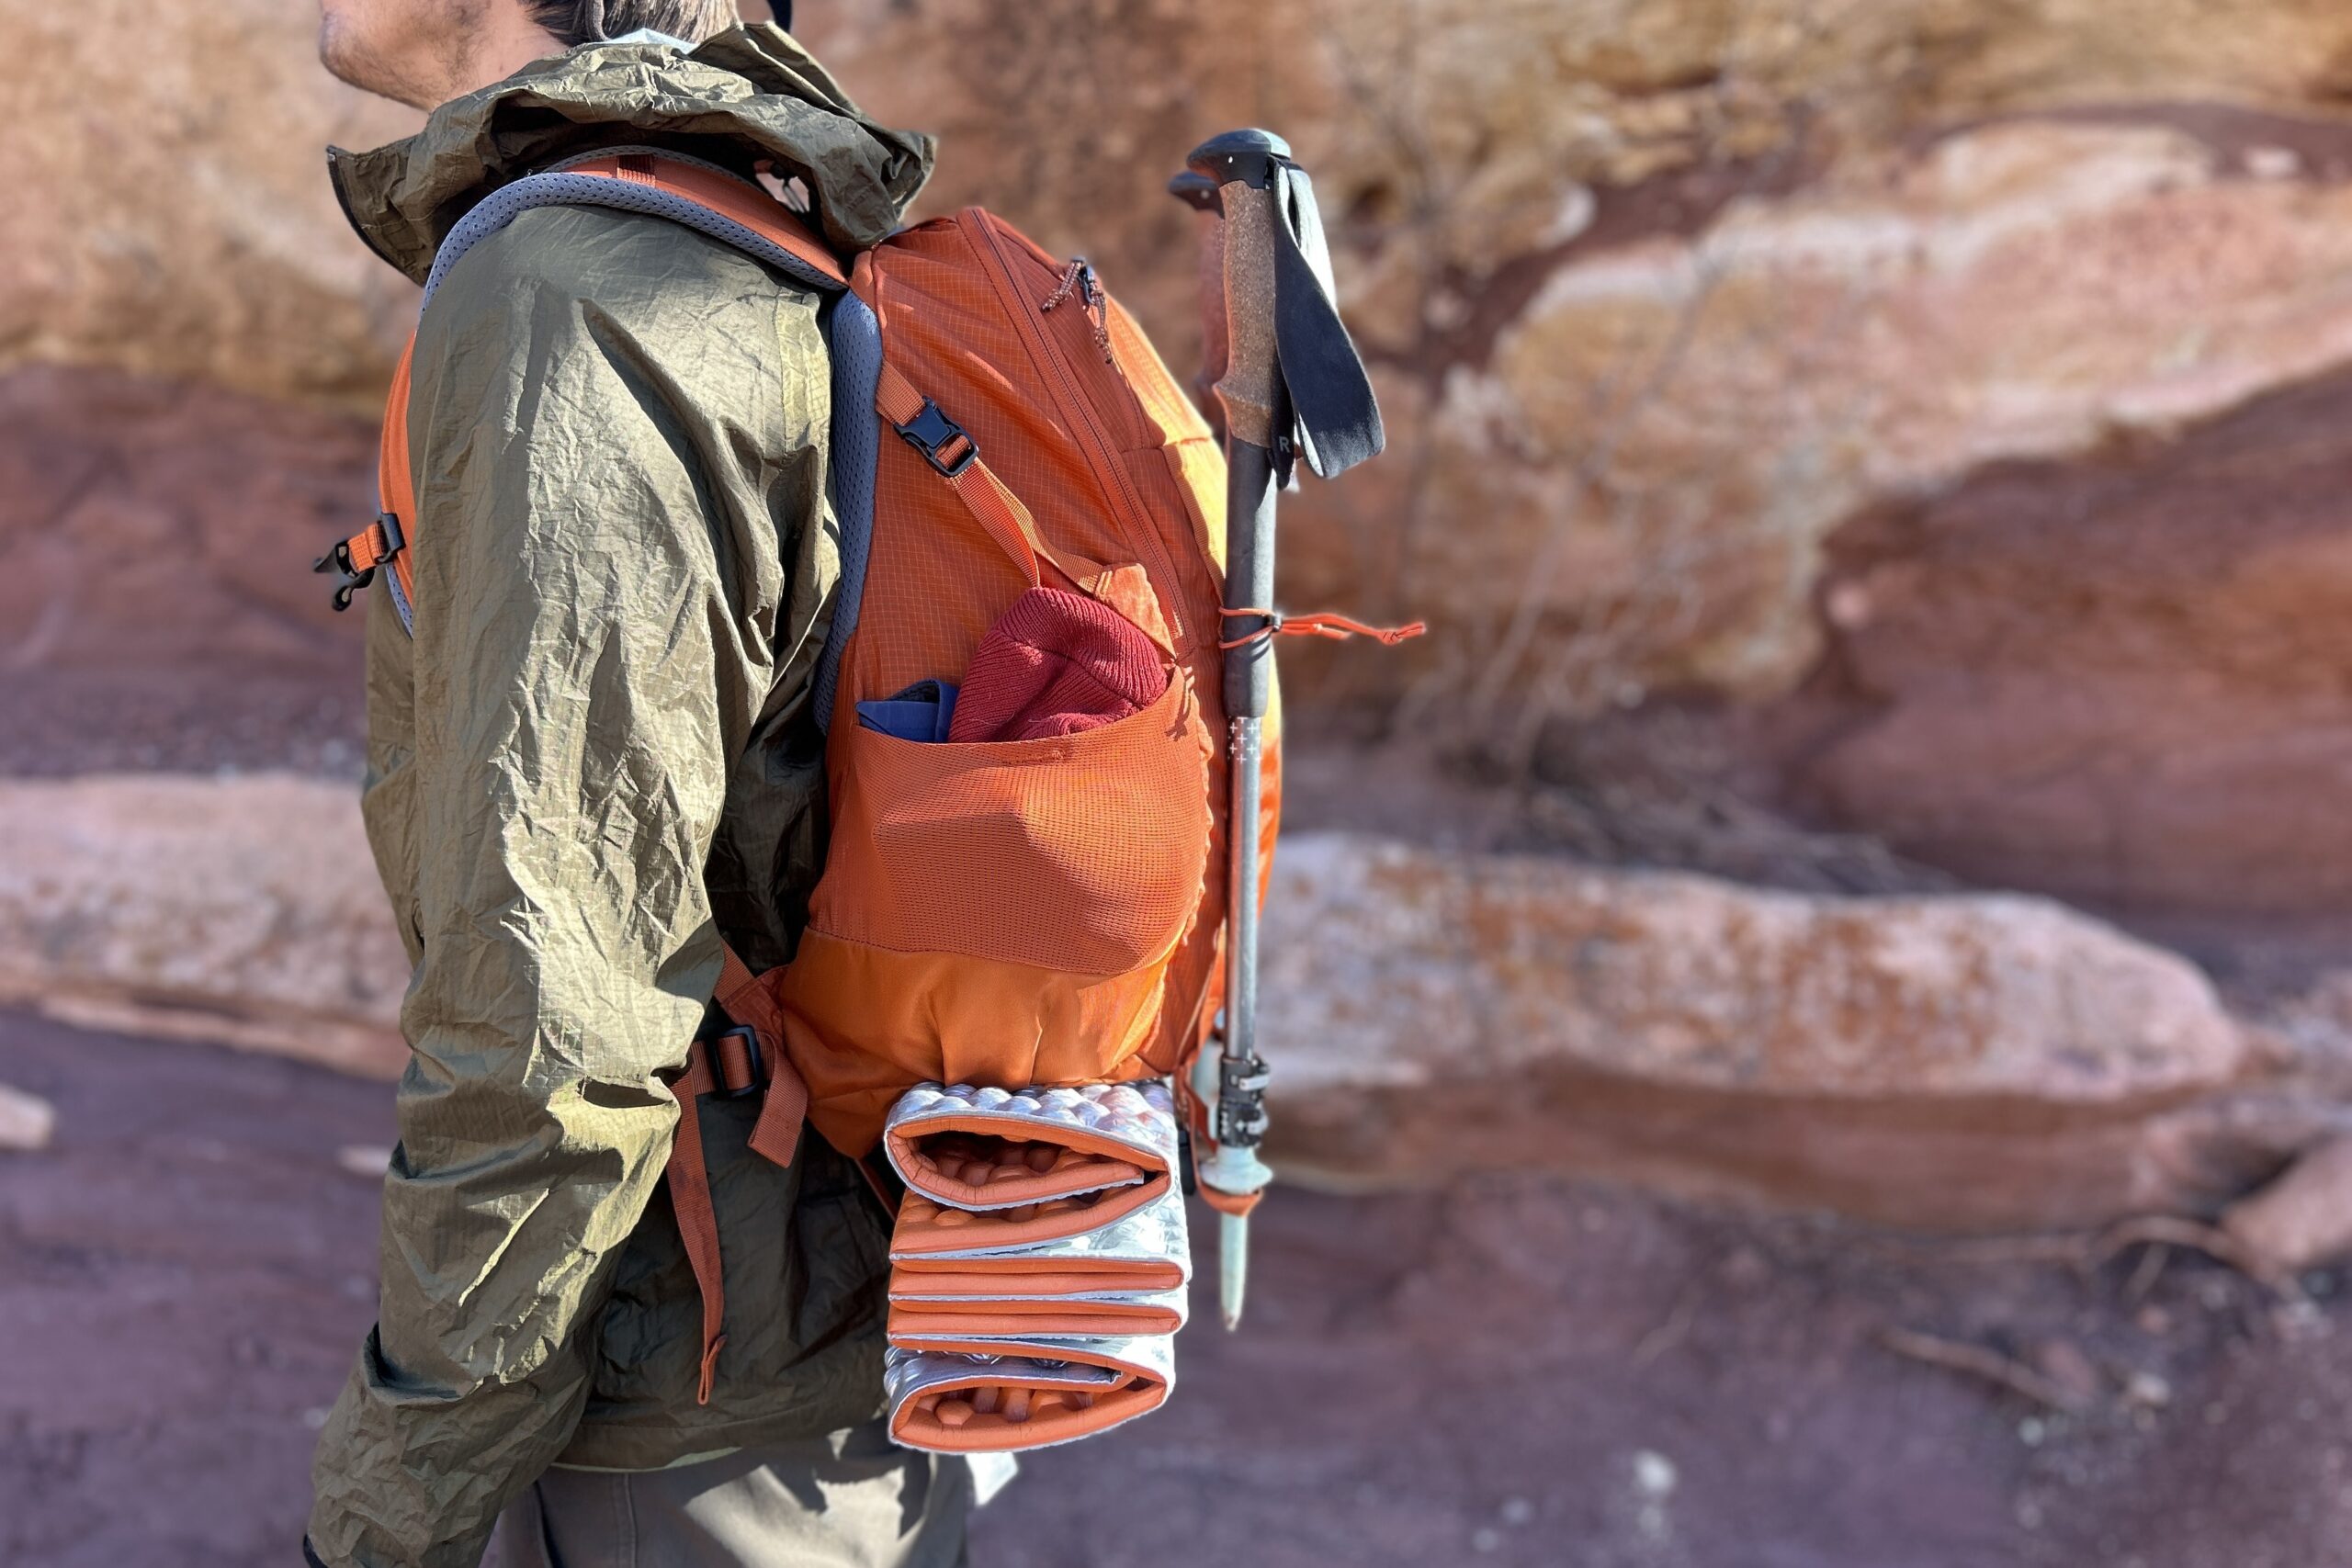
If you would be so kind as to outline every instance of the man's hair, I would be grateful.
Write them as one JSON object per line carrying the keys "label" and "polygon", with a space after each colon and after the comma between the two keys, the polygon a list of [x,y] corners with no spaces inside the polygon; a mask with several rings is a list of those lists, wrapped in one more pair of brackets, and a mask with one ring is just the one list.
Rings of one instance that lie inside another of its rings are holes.
{"label": "man's hair", "polygon": [[536,21],[570,45],[626,35],[641,28],[650,28],[696,44],[735,24],[739,20],[736,0],[528,0]]}

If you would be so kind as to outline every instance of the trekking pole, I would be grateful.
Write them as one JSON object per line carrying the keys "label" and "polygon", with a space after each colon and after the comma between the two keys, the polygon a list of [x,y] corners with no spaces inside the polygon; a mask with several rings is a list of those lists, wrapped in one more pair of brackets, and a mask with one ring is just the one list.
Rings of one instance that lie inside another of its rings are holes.
{"label": "trekking pole", "polygon": [[1194,150],[1170,191],[1205,212],[1213,200],[1222,220],[1204,224],[1215,276],[1222,277],[1221,299],[1204,299],[1214,390],[1222,409],[1228,472],[1222,693],[1229,727],[1230,795],[1226,991],[1216,1058],[1197,1063],[1192,1089],[1210,1110],[1212,1156],[1196,1168],[1201,1183],[1235,1202],[1220,1208],[1220,1305],[1228,1329],[1240,1321],[1247,1284],[1248,1207],[1273,1176],[1258,1153],[1269,1121],[1262,1100],[1270,1075],[1256,1039],[1263,725],[1272,696],[1276,500],[1299,455],[1326,478],[1379,451],[1383,437],[1369,383],[1330,299],[1328,263],[1310,186],[1280,137],[1247,129],[1217,136]]}

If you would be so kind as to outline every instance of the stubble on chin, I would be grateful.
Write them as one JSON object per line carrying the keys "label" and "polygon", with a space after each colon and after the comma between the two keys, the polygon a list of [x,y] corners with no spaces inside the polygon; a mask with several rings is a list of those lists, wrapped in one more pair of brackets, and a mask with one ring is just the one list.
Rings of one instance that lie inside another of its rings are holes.
{"label": "stubble on chin", "polygon": [[380,36],[385,29],[368,28],[352,16],[322,8],[318,44],[320,62],[334,78],[366,92],[429,112],[447,99],[474,48],[482,26],[483,0],[379,0],[401,12],[396,36]]}

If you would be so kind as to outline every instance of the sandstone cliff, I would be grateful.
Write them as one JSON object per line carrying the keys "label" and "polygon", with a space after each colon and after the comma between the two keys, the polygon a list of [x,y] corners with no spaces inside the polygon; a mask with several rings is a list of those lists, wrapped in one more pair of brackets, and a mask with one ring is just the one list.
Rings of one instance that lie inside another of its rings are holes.
{"label": "sandstone cliff", "polygon": [[[805,6],[807,34],[876,112],[947,138],[928,211],[984,200],[1059,251],[1087,252],[1185,368],[1193,359],[1192,233],[1160,182],[1201,136],[1246,121],[1280,128],[1317,175],[1351,312],[1390,412],[1395,454],[1285,513],[1285,598],[1434,622],[1409,653],[1292,662],[1301,716],[1352,703],[1408,746],[1481,737],[1515,767],[1595,716],[1711,715],[1747,803],[1884,843],[1954,884],[2046,891],[2247,953],[2246,931],[2323,954],[2352,886],[2352,841],[2332,807],[2352,754],[2352,547],[2339,436],[2352,408],[2352,11],[2311,0],[2215,7],[2172,0],[1296,0],[1280,6],[926,0],[898,6]],[[383,1048],[399,978],[371,942],[364,864],[318,784],[267,777],[233,801],[177,774],[256,770],[347,779],[356,769],[356,626],[326,615],[305,568],[328,534],[370,509],[371,412],[415,298],[343,228],[318,150],[399,135],[414,118],[333,86],[311,63],[308,0],[233,0],[162,10],[95,3],[22,17],[0,77],[0,146],[19,174],[0,220],[0,774],[77,777],[71,787],[9,784],[0,876],[0,977],[15,1000],[360,1060]],[[1550,1150],[1532,1133],[1490,1154],[1947,1224],[2093,1217],[2148,1201],[2202,1207],[2320,1124],[2214,1131],[2296,1055],[2342,1049],[2341,983],[2297,975],[2313,1007],[2245,1023],[2181,961],[2047,904],[1959,893],[1860,903],[1327,837],[1283,874],[1321,937],[1284,936],[1283,1026],[1301,1044],[1289,1157],[1349,1180],[1439,1169],[1442,1130],[1545,1093],[1596,1109]],[[1370,886],[1402,857],[1426,894],[1384,918]],[[1888,1195],[1864,1179],[1889,1149],[1919,1155]],[[2007,1175],[1938,1206],[1970,1159]],[[1386,787],[1340,765],[1319,800]],[[1498,940],[1446,947],[1472,914]],[[147,875],[125,842],[182,870]]]}

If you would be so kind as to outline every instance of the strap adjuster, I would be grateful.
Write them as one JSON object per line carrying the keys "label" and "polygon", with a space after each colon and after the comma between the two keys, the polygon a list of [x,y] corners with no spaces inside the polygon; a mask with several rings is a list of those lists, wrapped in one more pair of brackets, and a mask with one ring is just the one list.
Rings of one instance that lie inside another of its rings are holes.
{"label": "strap adjuster", "polygon": [[[362,532],[337,541],[327,554],[314,560],[313,572],[336,574],[332,597],[333,608],[338,613],[348,609],[356,592],[371,583],[378,567],[388,562],[404,547],[404,538],[395,515],[384,511]],[[365,559],[354,554],[355,545],[366,550]]]}
{"label": "strap adjuster", "polygon": [[[756,1032],[750,1027],[738,1024],[701,1042],[709,1055],[715,1096],[736,1100],[754,1095],[763,1089],[770,1075]],[[740,1083],[731,1082],[730,1055],[727,1042],[741,1038],[746,1069],[745,1080]]]}
{"label": "strap adjuster", "polygon": [[[920,451],[931,467],[949,479],[958,477],[978,459],[978,449],[969,434],[944,414],[931,399],[924,399],[922,410],[909,422],[893,425],[901,437]],[[944,455],[957,440],[963,443],[963,450],[952,457]]]}

